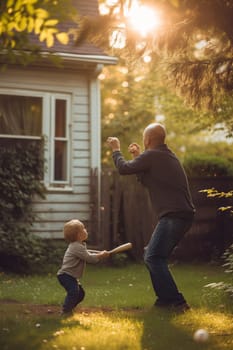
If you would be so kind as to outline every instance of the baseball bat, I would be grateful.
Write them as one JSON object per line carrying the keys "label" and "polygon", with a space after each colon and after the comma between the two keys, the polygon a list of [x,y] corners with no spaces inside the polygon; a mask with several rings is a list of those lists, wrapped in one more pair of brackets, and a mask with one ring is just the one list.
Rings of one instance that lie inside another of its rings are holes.
{"label": "baseball bat", "polygon": [[107,251],[111,254],[114,254],[122,252],[128,250],[132,248],[132,243],[129,242],[127,243],[120,245],[109,251]]}
{"label": "baseball bat", "polygon": [[[132,243],[128,242],[128,243],[123,244],[116,247],[111,250],[108,251],[109,254],[116,254],[122,252],[123,252],[132,248]],[[97,250],[87,250],[91,253],[98,253],[101,251]]]}

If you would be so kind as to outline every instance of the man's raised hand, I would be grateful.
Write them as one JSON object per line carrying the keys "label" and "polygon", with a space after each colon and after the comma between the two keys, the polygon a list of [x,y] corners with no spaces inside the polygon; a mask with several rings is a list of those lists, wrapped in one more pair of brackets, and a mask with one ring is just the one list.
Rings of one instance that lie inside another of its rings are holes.
{"label": "man's raised hand", "polygon": [[107,139],[107,143],[110,148],[111,148],[113,152],[116,151],[120,151],[120,142],[118,138],[114,137],[108,137]]}
{"label": "man's raised hand", "polygon": [[141,151],[140,150],[140,146],[136,143],[131,143],[128,148],[129,153],[131,153],[132,157],[135,158],[140,155]]}

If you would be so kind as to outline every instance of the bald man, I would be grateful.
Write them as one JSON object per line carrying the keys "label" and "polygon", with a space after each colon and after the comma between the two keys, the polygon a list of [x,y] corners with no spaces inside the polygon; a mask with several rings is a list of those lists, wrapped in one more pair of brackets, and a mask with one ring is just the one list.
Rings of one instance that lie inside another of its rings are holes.
{"label": "bald man", "polygon": [[143,133],[143,142],[145,150],[141,153],[139,144],[134,143],[130,144],[129,151],[134,159],[130,161],[126,161],[120,151],[120,142],[118,138],[114,137],[108,137],[107,143],[113,152],[113,159],[116,167],[121,175],[136,174],[139,181],[148,189],[153,207],[158,221],[150,240],[145,250],[144,261],[149,271],[154,291],[157,298],[155,302],[155,306],[160,307],[167,307],[179,311],[185,311],[190,308],[185,299],[182,293],[180,293],[169,269],[167,261],[175,247],[190,228],[193,220],[195,209],[192,200],[186,175],[184,170],[175,154],[169,149],[165,143],[166,133],[165,127],[158,123],[154,123],[147,126]]}

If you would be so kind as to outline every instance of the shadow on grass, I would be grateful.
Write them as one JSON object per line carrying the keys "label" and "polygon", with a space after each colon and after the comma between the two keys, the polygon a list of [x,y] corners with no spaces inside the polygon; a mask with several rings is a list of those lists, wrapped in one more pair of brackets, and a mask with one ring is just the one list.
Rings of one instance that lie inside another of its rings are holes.
{"label": "shadow on grass", "polygon": [[[161,350],[197,350],[201,349],[210,350],[221,350],[225,349],[229,350],[233,349],[233,334],[232,315],[218,312],[209,312],[204,309],[194,309],[189,311],[184,314],[176,314],[171,311],[165,310],[159,310],[152,308],[141,314],[139,318],[143,321],[143,332],[141,340],[141,349],[146,350],[158,349]],[[209,333],[209,338],[207,342],[203,343],[198,343],[194,341],[193,336],[194,332],[201,328],[206,329]]]}
{"label": "shadow on grass", "polygon": [[35,350],[40,349],[44,342],[51,338],[51,335],[55,332],[60,329],[61,323],[58,314],[49,314],[45,317],[32,312],[24,304],[6,303],[0,305],[0,350],[28,350],[32,349]]}
{"label": "shadow on grass", "polygon": [[[118,310],[91,308],[87,309],[83,308],[78,309],[74,316],[66,319],[60,318],[57,307],[52,313],[46,313],[48,306],[44,305],[40,307],[39,311],[22,304],[0,304],[0,350],[49,350],[53,349],[70,350],[90,349],[95,350],[105,349],[110,350],[195,350],[203,349],[208,350],[231,350],[233,346],[233,335],[232,314],[222,311],[211,311],[203,308],[196,308],[183,314],[176,314],[168,310],[158,309],[154,307],[150,308]],[[199,328],[206,328],[210,334],[209,342],[203,344],[195,343],[193,339],[193,332]]]}

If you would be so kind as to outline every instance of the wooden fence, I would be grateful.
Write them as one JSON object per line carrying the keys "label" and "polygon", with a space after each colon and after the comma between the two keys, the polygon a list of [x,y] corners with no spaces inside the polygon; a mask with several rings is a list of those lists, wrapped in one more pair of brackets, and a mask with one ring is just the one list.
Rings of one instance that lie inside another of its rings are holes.
{"label": "wooden fence", "polygon": [[[135,176],[119,176],[114,170],[107,170],[103,172],[101,180],[101,206],[100,210],[101,216],[100,234],[98,240],[103,248],[107,249],[119,244],[129,241],[133,243],[133,248],[130,253],[134,258],[138,260],[142,259],[144,248],[147,244],[153,231],[156,221],[147,191],[141,184],[137,182]],[[211,199],[206,197],[206,194],[198,192],[201,190],[213,187],[222,191],[227,191],[233,188],[233,177],[211,178],[207,178],[194,178],[190,179],[190,186],[193,199],[196,209],[195,219],[192,227],[174,252],[173,257],[182,260],[209,260],[216,255],[221,255],[226,248],[233,242],[233,219],[228,213],[217,210],[221,206],[233,204],[232,199]]]}

